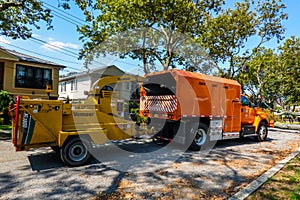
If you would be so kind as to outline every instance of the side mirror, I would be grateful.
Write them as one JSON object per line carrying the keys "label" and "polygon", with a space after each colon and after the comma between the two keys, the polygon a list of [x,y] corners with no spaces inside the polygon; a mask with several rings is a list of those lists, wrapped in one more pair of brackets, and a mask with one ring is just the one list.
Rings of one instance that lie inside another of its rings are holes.
{"label": "side mirror", "polygon": [[85,94],[83,95],[89,95],[89,92],[87,91],[82,92]]}

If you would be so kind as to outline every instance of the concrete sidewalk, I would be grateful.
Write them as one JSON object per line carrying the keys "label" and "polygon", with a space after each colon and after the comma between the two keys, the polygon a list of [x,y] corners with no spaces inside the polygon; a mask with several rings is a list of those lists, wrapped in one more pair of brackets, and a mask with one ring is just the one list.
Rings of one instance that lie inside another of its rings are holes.
{"label": "concrete sidewalk", "polygon": [[292,130],[296,130],[300,131],[300,124],[289,124],[291,123],[280,124],[276,123],[275,126],[275,128],[286,129]]}

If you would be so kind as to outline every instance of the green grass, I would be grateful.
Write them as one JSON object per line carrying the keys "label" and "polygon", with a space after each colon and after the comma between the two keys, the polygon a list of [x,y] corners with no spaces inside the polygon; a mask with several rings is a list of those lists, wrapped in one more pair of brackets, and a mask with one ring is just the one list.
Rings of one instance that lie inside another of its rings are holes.
{"label": "green grass", "polygon": [[10,125],[0,125],[0,130],[6,130],[4,131],[0,131],[0,139],[5,139],[3,138],[7,139],[11,138],[11,132],[7,130],[11,130],[12,128],[12,126]]}
{"label": "green grass", "polygon": [[0,125],[0,130],[11,130],[12,128],[12,126],[10,125]]}
{"label": "green grass", "polygon": [[300,153],[297,157],[292,160],[281,170],[275,175],[268,180],[264,185],[246,199],[256,200],[263,199],[284,199],[299,200],[300,198]]}

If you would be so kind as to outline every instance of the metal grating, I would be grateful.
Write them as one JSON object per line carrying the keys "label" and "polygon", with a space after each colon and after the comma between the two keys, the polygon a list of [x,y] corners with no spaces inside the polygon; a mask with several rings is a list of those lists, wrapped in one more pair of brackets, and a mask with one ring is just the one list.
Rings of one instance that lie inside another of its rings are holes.
{"label": "metal grating", "polygon": [[145,96],[141,97],[140,102],[140,109],[143,110],[147,110],[151,112],[174,112],[177,108],[177,99],[175,95],[164,95],[160,96]]}

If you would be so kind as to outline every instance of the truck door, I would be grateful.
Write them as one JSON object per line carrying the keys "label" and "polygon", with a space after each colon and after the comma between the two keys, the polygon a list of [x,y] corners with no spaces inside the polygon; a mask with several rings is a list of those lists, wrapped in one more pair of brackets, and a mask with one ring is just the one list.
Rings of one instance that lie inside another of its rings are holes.
{"label": "truck door", "polygon": [[251,104],[250,100],[245,97],[246,96],[241,96],[241,102],[242,106],[241,111],[241,123],[244,124],[253,124],[254,122],[255,117],[256,113],[254,109]]}

